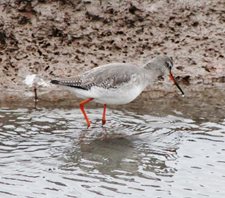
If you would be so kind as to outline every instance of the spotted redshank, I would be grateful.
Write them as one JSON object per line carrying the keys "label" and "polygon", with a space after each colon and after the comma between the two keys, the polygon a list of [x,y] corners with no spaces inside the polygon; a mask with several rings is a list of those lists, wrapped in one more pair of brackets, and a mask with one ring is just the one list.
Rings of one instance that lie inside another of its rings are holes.
{"label": "spotted redshank", "polygon": [[91,122],[90,122],[86,113],[84,109],[84,105],[93,100],[95,102],[103,104],[104,106],[102,117],[102,125],[106,124],[106,104],[126,104],[134,100],[147,86],[153,84],[160,76],[168,75],[169,77],[181,92],[183,96],[184,93],[178,84],[174,77],[172,73],[173,62],[171,57],[166,56],[159,56],[148,62],[142,66],[138,66],[133,64],[121,63],[112,63],[101,66],[95,68],[85,72],[77,76],[72,80],[51,80],[51,83],[54,84],[66,86],[71,88],[76,93],[77,97],[85,99],[80,104],[80,109],[83,114],[87,124],[87,127],[90,127]]}

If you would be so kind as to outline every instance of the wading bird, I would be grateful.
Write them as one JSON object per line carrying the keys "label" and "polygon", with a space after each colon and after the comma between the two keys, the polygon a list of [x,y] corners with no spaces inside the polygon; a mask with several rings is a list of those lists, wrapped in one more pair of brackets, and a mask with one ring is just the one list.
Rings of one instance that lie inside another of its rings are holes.
{"label": "wading bird", "polygon": [[159,77],[163,76],[168,75],[169,77],[181,92],[183,96],[184,93],[178,84],[174,77],[172,73],[173,62],[171,58],[167,56],[163,55],[164,56],[158,56],[142,66],[138,66],[133,64],[121,63],[112,63],[97,67],[83,73],[77,76],[72,80],[51,80],[51,83],[54,84],[66,86],[71,88],[75,93],[77,97],[85,99],[80,104],[80,109],[83,114],[87,124],[87,127],[90,127],[91,122],[89,120],[84,108],[84,105],[93,100],[94,101],[103,104],[104,106],[102,117],[102,125],[106,124],[106,106],[109,104],[115,104],[117,105],[130,103],[132,101],[149,85],[153,84]]}

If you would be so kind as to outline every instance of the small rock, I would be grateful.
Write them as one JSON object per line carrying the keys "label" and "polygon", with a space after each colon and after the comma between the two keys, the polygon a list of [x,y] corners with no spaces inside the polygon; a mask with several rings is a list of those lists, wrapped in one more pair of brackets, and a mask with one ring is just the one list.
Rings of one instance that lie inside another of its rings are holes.
{"label": "small rock", "polygon": [[20,16],[18,20],[18,24],[23,25],[24,25],[30,22],[30,19],[24,16]]}
{"label": "small rock", "polygon": [[130,4],[129,11],[131,14],[135,14],[136,11],[142,11],[136,7],[136,6],[131,3]]}
{"label": "small rock", "polygon": [[188,75],[184,77],[183,76],[181,82],[186,85],[190,85],[190,76]]}

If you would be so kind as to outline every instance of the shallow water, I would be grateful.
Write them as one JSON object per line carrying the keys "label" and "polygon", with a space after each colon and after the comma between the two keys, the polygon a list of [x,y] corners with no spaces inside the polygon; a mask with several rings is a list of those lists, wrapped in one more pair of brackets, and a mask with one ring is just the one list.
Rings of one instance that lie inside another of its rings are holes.
{"label": "shallow water", "polygon": [[86,111],[93,122],[91,129],[86,129],[84,121],[79,109],[75,108],[66,109],[60,108],[41,108],[37,109],[25,108],[0,108],[0,197],[77,197],[81,198],[106,197],[129,197],[133,198],[144,197],[175,197],[179,198],[198,197],[224,197],[225,191],[225,117],[220,111],[215,115],[219,104],[209,105],[209,111],[202,106],[190,108],[190,103],[184,102],[179,106],[169,104],[158,100],[148,105],[140,106],[140,103],[118,109],[107,109],[107,127],[101,127],[101,108],[90,108]]}

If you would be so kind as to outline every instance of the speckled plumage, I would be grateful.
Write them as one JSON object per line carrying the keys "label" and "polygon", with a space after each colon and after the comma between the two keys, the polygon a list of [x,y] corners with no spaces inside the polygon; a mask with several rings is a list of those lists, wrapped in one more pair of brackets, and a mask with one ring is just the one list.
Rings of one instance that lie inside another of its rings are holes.
{"label": "speckled plumage", "polygon": [[94,86],[101,87],[107,89],[116,88],[122,84],[130,81],[133,76],[140,74],[140,68],[134,65],[122,63],[111,63],[113,64],[109,64],[98,67],[83,73],[72,79],[68,80],[62,80],[58,81],[56,80],[52,80],[51,83],[56,84],[67,86],[75,88],[87,90],[92,89],[90,88]]}
{"label": "speckled plumage", "polygon": [[82,74],[77,76],[73,79],[65,80],[52,80],[51,83],[66,86],[72,88],[72,89],[78,97],[85,98],[93,98],[97,102],[105,104],[125,104],[130,102],[136,98],[145,88],[145,87],[153,82],[161,75],[167,72],[169,73],[169,64],[172,68],[172,61],[169,57],[165,56],[159,56],[142,66],[138,66],[133,64],[119,63],[113,63],[101,66],[87,71]]}

